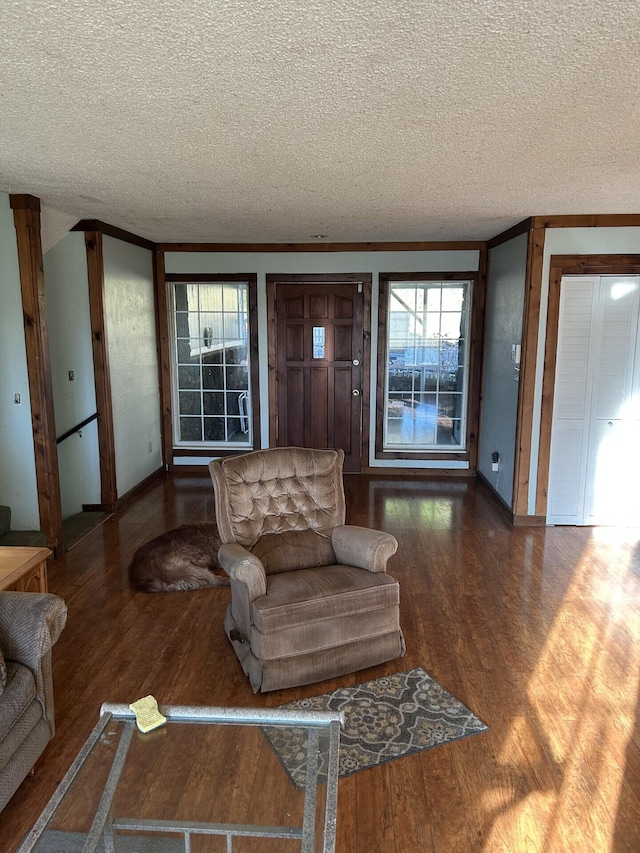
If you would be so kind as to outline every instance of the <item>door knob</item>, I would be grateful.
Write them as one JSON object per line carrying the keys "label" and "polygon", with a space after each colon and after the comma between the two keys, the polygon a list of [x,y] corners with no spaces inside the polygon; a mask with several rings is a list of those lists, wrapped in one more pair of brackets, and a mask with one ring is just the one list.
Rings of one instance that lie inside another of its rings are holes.
{"label": "door knob", "polygon": [[356,388],[352,390],[352,394],[355,398],[356,397],[360,396],[360,390]]}

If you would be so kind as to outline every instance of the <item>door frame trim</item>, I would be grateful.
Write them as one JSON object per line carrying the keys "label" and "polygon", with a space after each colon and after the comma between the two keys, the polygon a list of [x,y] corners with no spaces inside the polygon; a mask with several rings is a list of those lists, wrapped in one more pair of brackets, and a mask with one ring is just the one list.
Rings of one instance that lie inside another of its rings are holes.
{"label": "door frame trim", "polygon": [[564,275],[592,276],[611,275],[640,275],[640,254],[605,254],[603,255],[552,255],[550,259],[549,290],[545,342],[545,349],[542,388],[542,401],[537,476],[535,516],[547,518],[547,508],[551,439],[553,415],[559,323],[561,281]]}
{"label": "door frame trim", "polygon": [[268,375],[269,447],[277,446],[278,430],[277,381],[277,338],[276,293],[278,285],[297,284],[353,284],[362,283],[363,303],[362,329],[363,335],[362,358],[361,452],[360,471],[369,466],[370,383],[371,379],[371,320],[372,273],[320,274],[266,274]]}

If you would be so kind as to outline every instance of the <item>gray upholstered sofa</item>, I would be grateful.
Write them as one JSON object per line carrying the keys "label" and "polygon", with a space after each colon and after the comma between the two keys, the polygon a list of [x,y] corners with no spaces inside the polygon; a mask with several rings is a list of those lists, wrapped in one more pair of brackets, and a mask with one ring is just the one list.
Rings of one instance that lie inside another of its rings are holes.
{"label": "gray upholstered sofa", "polygon": [[63,599],[52,594],[0,591],[0,674],[0,685],[4,685],[0,694],[0,810],[4,807],[32,768],[54,733],[54,717],[51,660],[51,650],[65,625],[67,609]]}

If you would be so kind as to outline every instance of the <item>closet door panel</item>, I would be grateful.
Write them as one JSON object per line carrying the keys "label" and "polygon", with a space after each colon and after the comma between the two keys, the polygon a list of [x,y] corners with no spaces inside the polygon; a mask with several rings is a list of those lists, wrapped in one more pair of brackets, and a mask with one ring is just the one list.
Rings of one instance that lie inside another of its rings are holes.
{"label": "closet door panel", "polygon": [[567,276],[562,279],[552,429],[547,521],[552,524],[640,525],[640,502],[636,496],[640,472],[640,293],[640,276]]}
{"label": "closet door panel", "polygon": [[549,480],[547,521],[551,524],[580,524],[584,511],[586,460],[589,437],[589,413],[591,406],[591,378],[593,371],[593,358],[590,358],[594,309],[597,302],[597,277],[566,277],[562,279],[559,324]]}
{"label": "closet door panel", "polygon": [[587,466],[584,524],[625,526],[640,524],[640,502],[637,497],[637,479],[640,466],[640,445],[638,441],[638,423],[633,420],[635,359],[640,309],[640,279],[636,277],[601,277],[598,307],[599,329],[599,358],[595,369],[592,420]]}
{"label": "closet door panel", "polygon": [[638,526],[640,522],[640,501],[638,497],[638,485],[640,474],[640,421],[624,420],[598,420],[593,433],[594,445],[596,450],[588,476],[584,519],[583,523],[589,525]]}
{"label": "closet door panel", "polygon": [[584,426],[582,422],[564,421],[554,433],[554,454],[552,464],[553,478],[550,477],[548,500],[548,524],[576,524],[583,514],[584,502],[584,481],[586,441],[584,435]]}
{"label": "closet door panel", "polygon": [[598,419],[619,419],[627,416],[632,394],[634,370],[634,360],[640,302],[640,288],[638,280],[633,278],[617,279],[602,277],[598,307],[601,319],[600,352],[594,379],[595,384],[594,417]]}

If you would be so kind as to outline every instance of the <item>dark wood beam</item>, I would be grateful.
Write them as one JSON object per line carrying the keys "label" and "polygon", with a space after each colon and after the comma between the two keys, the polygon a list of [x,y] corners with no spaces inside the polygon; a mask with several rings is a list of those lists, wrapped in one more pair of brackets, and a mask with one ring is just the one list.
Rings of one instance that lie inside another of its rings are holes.
{"label": "dark wood beam", "polygon": [[48,547],[57,549],[62,543],[62,520],[52,383],[44,282],[39,199],[28,195],[10,195],[16,231],[26,350],[40,520],[40,528],[46,535]]}

